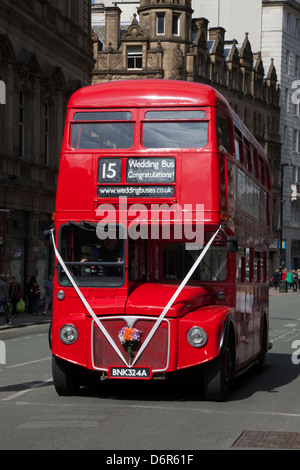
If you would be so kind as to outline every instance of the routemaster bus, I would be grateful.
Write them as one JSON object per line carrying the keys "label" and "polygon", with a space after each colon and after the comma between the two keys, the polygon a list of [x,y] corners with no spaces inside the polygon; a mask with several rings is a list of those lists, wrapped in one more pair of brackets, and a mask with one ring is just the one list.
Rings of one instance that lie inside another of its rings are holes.
{"label": "routemaster bus", "polygon": [[263,367],[268,346],[268,259],[271,189],[268,161],[263,149],[232,110],[225,97],[208,85],[169,80],[140,80],[103,83],[82,88],[71,97],[68,106],[59,170],[54,227],[51,232],[56,258],[56,271],[54,279],[53,312],[50,339],[53,361],[53,380],[58,395],[74,395],[89,375],[98,380],[152,380],[176,375],[183,371],[197,373],[201,378],[207,399],[221,401],[226,398],[235,376],[254,364]]}

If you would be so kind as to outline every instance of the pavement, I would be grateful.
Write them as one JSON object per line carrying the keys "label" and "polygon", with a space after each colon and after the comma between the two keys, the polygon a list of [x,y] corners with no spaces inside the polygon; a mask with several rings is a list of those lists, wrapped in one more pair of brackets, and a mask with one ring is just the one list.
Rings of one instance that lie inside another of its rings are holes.
{"label": "pavement", "polygon": [[52,312],[50,311],[47,312],[47,315],[43,315],[43,310],[41,310],[36,316],[27,312],[19,313],[17,317],[9,317],[10,324],[5,326],[4,319],[4,313],[0,312],[0,331],[4,330],[12,329],[10,328],[25,327],[30,325],[39,324],[46,324],[46,323],[50,324],[52,320]]}
{"label": "pavement", "polygon": [[[17,317],[10,318],[11,324],[7,325],[4,324],[4,314],[0,312],[0,331],[4,329],[8,329],[20,327],[25,327],[30,325],[39,324],[47,324],[51,323],[52,319],[52,312],[51,310],[47,312],[47,315],[43,315],[42,310],[35,316],[27,312],[19,313]],[[280,296],[295,296],[300,294],[300,288],[295,292],[289,289],[288,292],[280,292],[278,288],[277,290],[271,286],[269,289],[269,297]]]}
{"label": "pavement", "polygon": [[296,295],[300,294],[300,289],[297,289],[297,291],[293,291],[292,289],[288,289],[287,293],[284,289],[284,291],[280,291],[279,288],[275,289],[274,287],[270,287],[269,290],[269,296],[283,296]]}

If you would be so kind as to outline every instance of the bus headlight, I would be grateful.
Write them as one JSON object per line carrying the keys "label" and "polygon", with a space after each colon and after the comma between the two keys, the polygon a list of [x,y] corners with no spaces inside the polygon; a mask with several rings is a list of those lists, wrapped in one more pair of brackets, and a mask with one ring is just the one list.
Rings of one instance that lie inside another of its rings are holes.
{"label": "bus headlight", "polygon": [[64,291],[60,290],[61,291],[58,291],[56,295],[58,300],[62,301],[63,299],[64,301],[65,295]]}
{"label": "bus headlight", "polygon": [[59,336],[61,341],[65,344],[69,345],[75,343],[78,338],[78,331],[76,327],[74,325],[70,324],[66,324],[60,329]]}
{"label": "bus headlight", "polygon": [[198,327],[192,327],[187,333],[187,340],[192,347],[198,348],[202,347],[206,344],[207,340],[207,335],[205,331],[202,328]]}
{"label": "bus headlight", "polygon": [[221,301],[225,299],[225,293],[222,291],[218,291],[216,295],[217,299]]}

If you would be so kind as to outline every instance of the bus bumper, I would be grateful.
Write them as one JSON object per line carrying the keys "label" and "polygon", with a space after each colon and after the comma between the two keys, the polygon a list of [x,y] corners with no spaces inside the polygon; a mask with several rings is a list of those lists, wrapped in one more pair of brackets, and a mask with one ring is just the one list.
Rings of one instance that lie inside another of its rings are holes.
{"label": "bus bumper", "polygon": [[[216,357],[220,352],[222,334],[226,320],[233,312],[229,307],[207,306],[195,310],[180,318],[171,318],[163,319],[158,329],[138,359],[134,362],[139,349],[155,324],[157,317],[128,316],[124,315],[104,317],[99,317],[101,323],[112,340],[119,353],[110,343],[99,327],[91,317],[80,315],[69,316],[67,324],[63,318],[52,327],[52,343],[51,347],[53,354],[62,359],[95,371],[103,372],[112,378],[138,378],[133,374],[128,376],[126,370],[133,368],[146,370],[140,378],[152,378],[155,374],[168,373],[206,363]],[[140,340],[131,344],[133,355],[130,355],[128,345],[120,342],[119,334],[123,327],[132,327],[138,330],[140,334]],[[206,339],[203,345],[192,345],[189,341],[189,332],[196,327],[201,328],[205,333]],[[76,341],[70,344],[64,344],[61,333],[66,324],[71,325],[77,330],[78,334]],[[119,374],[112,374],[112,370],[121,370]]]}

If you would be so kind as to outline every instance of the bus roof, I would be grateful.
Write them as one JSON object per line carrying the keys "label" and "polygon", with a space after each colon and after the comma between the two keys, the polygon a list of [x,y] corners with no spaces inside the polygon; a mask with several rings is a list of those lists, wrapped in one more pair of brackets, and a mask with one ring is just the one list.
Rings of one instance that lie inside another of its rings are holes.
{"label": "bus roof", "polygon": [[73,94],[69,101],[68,108],[89,108],[136,107],[169,106],[209,106],[222,105],[229,110],[230,108],[226,99],[216,90],[208,85],[177,80],[155,79],[142,79],[140,80],[131,80],[101,83],[81,88]]}
{"label": "bus roof", "polygon": [[260,152],[262,157],[267,161],[267,158],[262,147],[233,110],[225,97],[214,88],[205,84],[177,80],[157,79],[140,79],[136,80],[126,80],[96,84],[84,87],[76,91],[71,97],[68,104],[68,109],[123,108],[143,107],[147,108],[161,106],[169,107],[176,106],[196,106],[200,107],[213,106],[225,109],[231,116],[235,125],[240,128],[248,139],[255,143]]}

